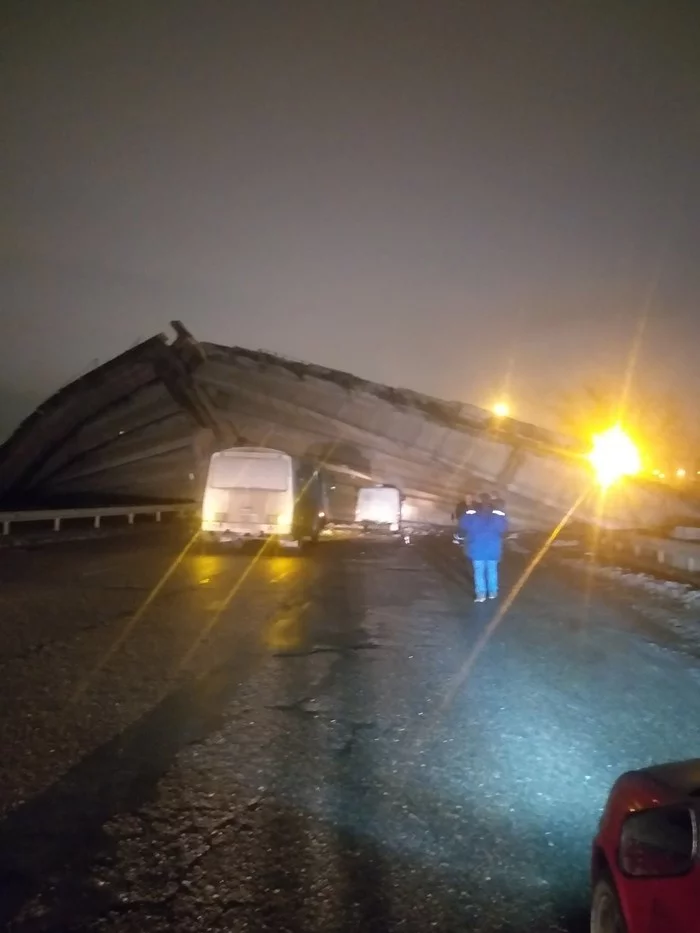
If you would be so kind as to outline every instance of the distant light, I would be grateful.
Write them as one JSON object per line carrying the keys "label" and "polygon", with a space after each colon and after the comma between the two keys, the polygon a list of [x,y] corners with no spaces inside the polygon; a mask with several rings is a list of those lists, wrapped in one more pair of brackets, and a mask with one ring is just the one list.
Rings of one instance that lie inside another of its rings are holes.
{"label": "distant light", "polygon": [[641,467],[641,461],[639,453],[634,443],[618,424],[602,433],[594,436],[593,441],[593,448],[588,457],[595,470],[601,486],[607,487],[624,476],[629,476],[638,473]]}
{"label": "distant light", "polygon": [[679,479],[683,479],[687,476],[686,471],[684,468],[680,468],[676,470],[676,477]]}
{"label": "distant light", "polygon": [[666,474],[662,472],[658,474],[659,478],[660,479],[664,479],[666,478]]}
{"label": "distant light", "polygon": [[493,408],[493,412],[497,417],[502,418],[508,417],[510,413],[510,406],[506,402],[502,401],[494,404]]}
{"label": "distant light", "polygon": [[656,469],[652,470],[652,472],[653,475],[659,477],[662,475],[660,470]]}

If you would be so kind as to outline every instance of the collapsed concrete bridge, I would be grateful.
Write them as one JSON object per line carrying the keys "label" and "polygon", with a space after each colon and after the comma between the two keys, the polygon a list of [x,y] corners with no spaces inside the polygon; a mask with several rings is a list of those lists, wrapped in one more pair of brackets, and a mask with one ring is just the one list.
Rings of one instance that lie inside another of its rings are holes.
{"label": "collapsed concrete bridge", "polygon": [[[196,501],[211,451],[244,443],[273,447],[321,461],[340,484],[391,483],[401,487],[423,521],[446,521],[457,496],[466,490],[497,489],[508,499],[510,512],[522,522],[544,527],[558,520],[584,495],[577,517],[592,522],[601,520],[599,496],[585,495],[592,485],[589,466],[573,442],[547,431],[509,419],[496,422],[490,413],[471,405],[441,400],[408,390],[391,388],[345,373],[264,352],[197,342],[182,324],[174,322],[175,339],[157,335],[100,366],[58,391],[25,420],[0,449],[0,501],[7,507],[81,503]],[[606,499],[604,521],[615,527],[638,528],[676,522],[697,511],[670,492],[652,484],[626,483]]]}

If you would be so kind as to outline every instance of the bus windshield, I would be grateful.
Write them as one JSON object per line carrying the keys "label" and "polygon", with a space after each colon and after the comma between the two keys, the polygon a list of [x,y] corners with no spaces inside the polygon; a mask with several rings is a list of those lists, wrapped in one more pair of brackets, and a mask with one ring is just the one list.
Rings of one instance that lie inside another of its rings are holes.
{"label": "bus windshield", "polygon": [[210,467],[207,485],[212,488],[227,489],[254,489],[281,492],[289,490],[291,479],[291,469],[289,457],[283,456],[242,454],[241,456],[231,455],[223,455],[213,458]]}

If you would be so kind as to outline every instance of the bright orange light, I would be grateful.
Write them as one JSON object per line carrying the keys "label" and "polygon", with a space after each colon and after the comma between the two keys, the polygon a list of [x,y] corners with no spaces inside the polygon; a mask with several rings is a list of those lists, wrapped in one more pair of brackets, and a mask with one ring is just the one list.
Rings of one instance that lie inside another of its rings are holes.
{"label": "bright orange light", "polygon": [[635,444],[619,425],[615,425],[603,433],[593,436],[593,448],[588,458],[595,469],[600,486],[607,487],[624,476],[635,475],[641,468],[641,459]]}
{"label": "bright orange light", "polygon": [[494,404],[493,408],[493,412],[497,417],[502,418],[508,417],[510,413],[510,407],[505,401],[501,401]]}

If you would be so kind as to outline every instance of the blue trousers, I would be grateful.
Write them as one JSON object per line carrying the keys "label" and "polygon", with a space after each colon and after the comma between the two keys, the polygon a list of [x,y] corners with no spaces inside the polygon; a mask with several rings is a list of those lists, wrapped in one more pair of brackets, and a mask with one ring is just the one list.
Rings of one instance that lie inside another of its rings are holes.
{"label": "blue trousers", "polygon": [[477,598],[483,598],[487,596],[496,596],[498,593],[498,561],[492,560],[487,561],[481,560],[472,560],[473,565],[475,594]]}

